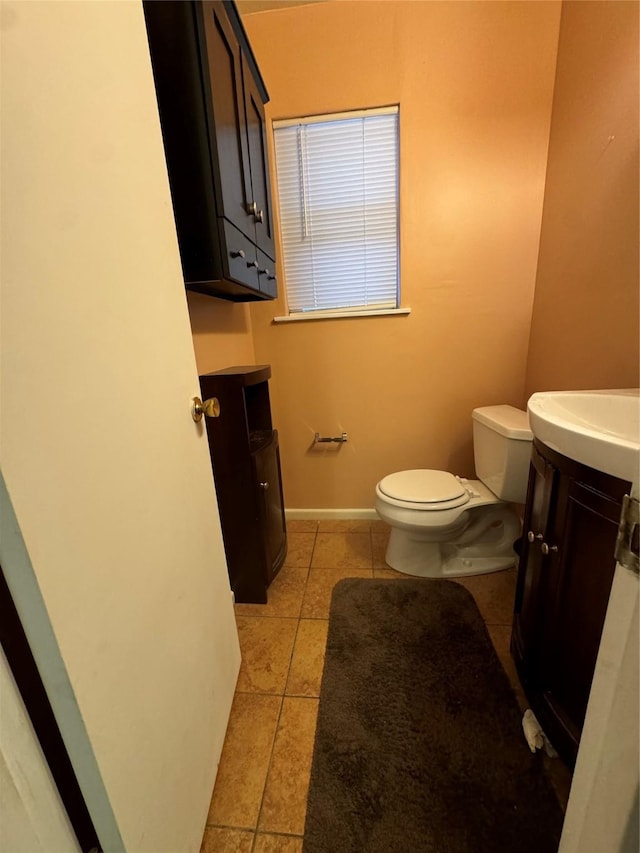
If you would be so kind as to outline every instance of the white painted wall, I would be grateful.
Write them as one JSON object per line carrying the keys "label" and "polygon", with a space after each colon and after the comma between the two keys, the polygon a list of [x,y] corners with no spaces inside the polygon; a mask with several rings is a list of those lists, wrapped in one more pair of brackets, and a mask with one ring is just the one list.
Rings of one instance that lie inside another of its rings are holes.
{"label": "white painted wall", "polygon": [[0,557],[105,849],[175,853],[198,851],[239,665],[239,653],[206,438],[190,418],[190,402],[198,386],[141,4],[137,2],[2,2],[2,319],[0,397],[2,469],[7,488]]}
{"label": "white painted wall", "polygon": [[28,716],[4,654],[0,651],[0,798],[1,808],[0,831],[0,850],[10,853],[79,853],[80,849]]}

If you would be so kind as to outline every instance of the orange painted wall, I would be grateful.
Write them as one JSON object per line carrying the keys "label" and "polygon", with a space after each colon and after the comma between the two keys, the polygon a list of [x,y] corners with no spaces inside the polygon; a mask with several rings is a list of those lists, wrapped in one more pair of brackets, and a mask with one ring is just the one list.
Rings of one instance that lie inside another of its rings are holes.
{"label": "orange painted wall", "polygon": [[235,303],[188,291],[187,297],[196,362],[199,374],[207,373],[235,365],[255,363],[255,356],[249,309],[247,305]]}
{"label": "orange painted wall", "polygon": [[[499,403],[522,405],[540,226],[560,10],[556,2],[363,2],[330,2],[246,16],[245,25],[271,97],[268,114],[272,119],[400,103],[401,171],[401,302],[413,310],[408,317],[362,318],[273,325],[272,317],[286,312],[282,301],[251,306],[256,361],[272,364],[271,396],[275,423],[280,432],[285,502],[288,508],[372,508],[376,480],[389,472],[416,467],[441,468],[473,476],[471,411],[475,406]],[[310,450],[314,431],[329,435],[349,433],[347,445]]]}
{"label": "orange painted wall", "polygon": [[639,385],[639,218],[638,129],[639,125],[638,4],[633,2],[565,2],[563,6],[540,251],[526,382],[526,396],[538,390],[631,387]]}

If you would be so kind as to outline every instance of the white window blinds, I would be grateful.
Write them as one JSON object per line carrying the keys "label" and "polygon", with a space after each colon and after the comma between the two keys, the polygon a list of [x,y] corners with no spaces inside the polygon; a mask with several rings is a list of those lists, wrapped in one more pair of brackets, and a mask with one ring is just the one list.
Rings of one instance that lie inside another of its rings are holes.
{"label": "white window blinds", "polygon": [[395,107],[376,111],[367,111],[274,123],[274,131],[281,232],[286,288],[290,313],[352,309],[396,308],[398,304],[398,111]]}

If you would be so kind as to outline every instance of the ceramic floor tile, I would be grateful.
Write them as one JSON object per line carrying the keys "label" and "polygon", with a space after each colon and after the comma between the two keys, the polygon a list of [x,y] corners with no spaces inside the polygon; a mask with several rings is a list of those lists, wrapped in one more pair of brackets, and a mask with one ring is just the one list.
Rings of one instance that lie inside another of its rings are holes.
{"label": "ceramic floor tile", "polygon": [[386,552],[389,540],[390,532],[372,532],[371,537],[373,561],[373,567],[382,569],[389,567],[385,559]]}
{"label": "ceramic floor tile", "polygon": [[336,583],[345,578],[373,578],[373,570],[351,569],[312,569],[309,573],[302,606],[301,614],[302,618],[321,619],[328,619],[332,592]]}
{"label": "ceramic floor tile", "polygon": [[512,625],[516,579],[517,575],[515,569],[455,579],[472,593],[484,620],[487,625]]}
{"label": "ceramic floor tile", "polygon": [[311,562],[316,536],[315,532],[288,532],[287,537],[287,554],[284,562],[284,566],[308,568]]}
{"label": "ceramic floor tile", "polygon": [[290,533],[307,532],[316,532],[318,527],[318,520],[292,519],[286,521],[286,526],[288,534]]}
{"label": "ceramic floor tile", "polygon": [[[387,566],[383,568],[374,567],[373,574],[374,578],[386,578],[399,580],[406,579],[411,579],[416,580],[416,577],[402,572],[399,572]],[[424,579],[425,583],[429,579]]]}
{"label": "ceramic floor tile", "polygon": [[[511,626],[503,625],[487,625],[487,630],[514,690],[522,714],[530,705],[520,682],[514,662],[510,652]],[[548,776],[562,809],[566,811],[572,778],[572,774],[568,767],[558,758],[550,758],[545,754],[541,756]]]}
{"label": "ceramic floor tile", "polygon": [[297,836],[268,834],[259,833],[256,838],[254,853],[302,853],[302,837]]}
{"label": "ceramic floor tile", "polygon": [[317,533],[311,568],[347,568],[372,569],[372,557],[371,538],[369,532],[364,533]]}
{"label": "ceramic floor tile", "polygon": [[389,536],[391,529],[389,525],[381,519],[376,519],[374,520],[370,520],[370,529],[372,533],[385,533]]}
{"label": "ceramic floor tile", "polygon": [[253,829],[257,822],[281,705],[281,698],[277,696],[235,694],[207,822],[212,825]]}
{"label": "ceramic floor tile", "polygon": [[240,692],[249,692],[283,694],[285,686],[297,627],[297,620],[288,618],[252,617],[236,615],[242,660],[236,690]]}
{"label": "ceramic floor tile", "polygon": [[288,695],[319,697],[325,655],[328,625],[328,621],[323,619],[301,619],[299,625],[285,692]]}
{"label": "ceramic floor tile", "polygon": [[260,831],[303,835],[318,705],[318,699],[285,697],[283,703],[271,760],[259,821]]}
{"label": "ceramic floor tile", "polygon": [[205,831],[200,853],[251,853],[254,837],[254,833],[250,831],[239,830],[216,827],[207,827]]}
{"label": "ceramic floor tile", "polygon": [[370,533],[370,521],[366,519],[349,520],[347,519],[327,519],[318,521],[318,533]]}
{"label": "ceramic floor tile", "polygon": [[284,565],[267,590],[268,604],[235,604],[236,615],[257,616],[288,617],[299,617],[308,572],[308,568],[296,568]]}

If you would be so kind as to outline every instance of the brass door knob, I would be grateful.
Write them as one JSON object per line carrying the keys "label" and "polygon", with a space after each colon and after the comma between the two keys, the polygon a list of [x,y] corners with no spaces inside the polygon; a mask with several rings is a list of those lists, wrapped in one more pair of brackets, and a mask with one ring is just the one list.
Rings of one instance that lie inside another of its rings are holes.
{"label": "brass door knob", "polygon": [[217,418],[220,414],[220,405],[218,399],[214,397],[208,399],[203,402],[199,397],[194,397],[192,401],[192,417],[195,422],[200,422],[204,414],[208,417]]}

